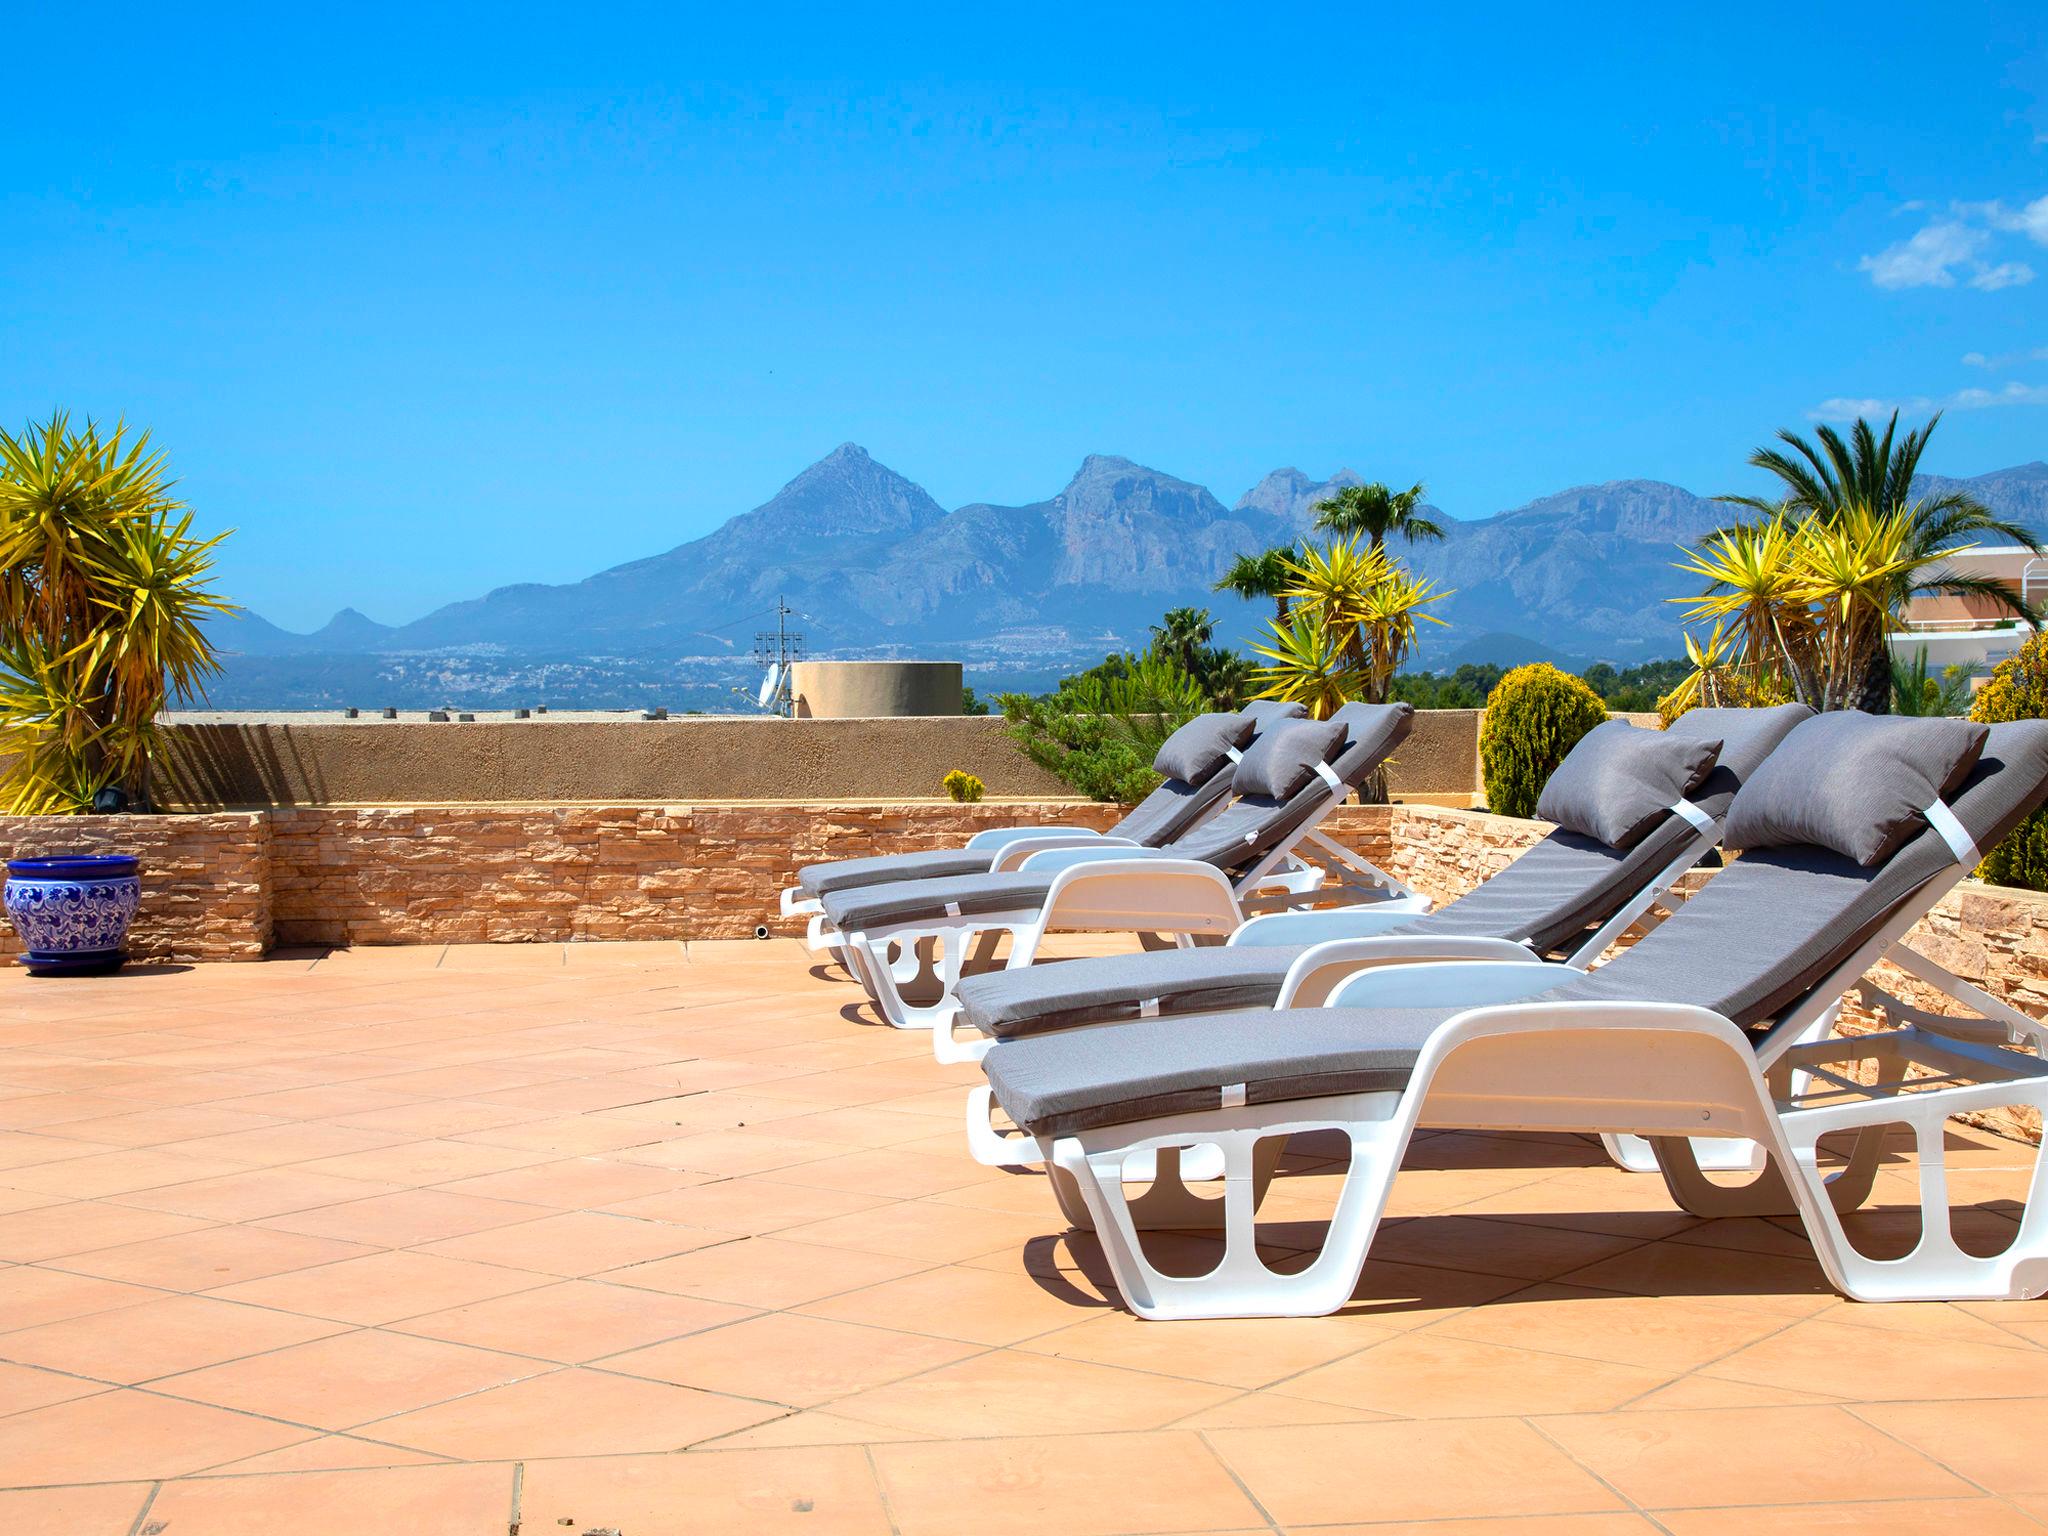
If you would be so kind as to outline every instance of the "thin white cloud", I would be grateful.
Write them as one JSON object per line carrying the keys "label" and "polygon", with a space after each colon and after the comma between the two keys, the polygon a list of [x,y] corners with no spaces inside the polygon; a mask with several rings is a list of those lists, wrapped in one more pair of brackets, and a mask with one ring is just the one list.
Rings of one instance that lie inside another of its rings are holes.
{"label": "thin white cloud", "polygon": [[1990,238],[1985,232],[1954,221],[1941,221],[1927,225],[1911,237],[1859,261],[1857,269],[1870,273],[1873,283],[1880,288],[1897,289],[1926,286],[1953,287],[1955,278],[1951,269],[1969,262]]}
{"label": "thin white cloud", "polygon": [[1984,206],[1987,222],[1999,230],[2022,233],[2038,244],[2048,246],[2048,194],[2012,210],[1996,202]]}
{"label": "thin white cloud", "polygon": [[1815,421],[1851,421],[1860,418],[1879,419],[1888,417],[1895,411],[1909,417],[1927,414],[1935,410],[1971,410],[2007,406],[2048,406],[2048,385],[2024,384],[2013,380],[1997,391],[1972,386],[1939,398],[1924,395],[1896,398],[1875,398],[1835,397],[1824,401],[1806,414]]}
{"label": "thin white cloud", "polygon": [[[1934,215],[1912,236],[1859,259],[1856,270],[1867,273],[1876,287],[1894,290],[1928,287],[1952,288],[1961,280],[1977,291],[1993,292],[2030,283],[2037,274],[2027,262],[2000,258],[1990,247],[2002,236],[2018,235],[2048,248],[2048,194],[2014,206],[1999,200],[1951,202],[1946,213]],[[1925,206],[1917,202],[1905,204],[1900,211],[1920,210]]]}
{"label": "thin white cloud", "polygon": [[2025,262],[2005,262],[1976,273],[1969,281],[1971,287],[1983,291],[1996,291],[2007,287],[2023,285],[2032,281],[2035,275],[2033,269]]}
{"label": "thin white cloud", "polygon": [[2004,369],[2021,363],[2033,361],[2048,361],[2048,346],[2033,348],[1992,355],[1977,350],[1964,354],[1960,361],[1966,366],[1992,370]]}

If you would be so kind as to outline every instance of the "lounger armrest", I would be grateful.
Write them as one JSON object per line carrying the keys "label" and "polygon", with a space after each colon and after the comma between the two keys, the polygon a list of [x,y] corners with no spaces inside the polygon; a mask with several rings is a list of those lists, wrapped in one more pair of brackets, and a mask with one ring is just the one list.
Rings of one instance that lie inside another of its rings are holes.
{"label": "lounger armrest", "polygon": [[1088,829],[1053,825],[989,828],[975,834],[965,844],[966,849],[972,851],[988,851],[992,856],[1010,842],[1022,838],[1058,833],[1077,839],[1092,839],[1101,835]]}
{"label": "lounger armrest", "polygon": [[1369,969],[1448,961],[1517,964],[1538,959],[1532,951],[1522,944],[1497,938],[1393,934],[1377,937],[1331,940],[1311,946],[1291,964],[1275,1004],[1276,1008],[1311,1007],[1326,1003],[1332,991],[1353,975]]}
{"label": "lounger armrest", "polygon": [[1035,834],[1020,834],[1003,844],[995,854],[991,873],[1005,873],[1021,869],[1032,855],[1050,850],[1079,848],[1088,850],[1111,849],[1131,850],[1141,846],[1130,839],[1094,833],[1083,829],[1047,829]]}
{"label": "lounger armrest", "polygon": [[1231,946],[1272,946],[1313,945],[1333,940],[1370,938],[1394,932],[1422,915],[1415,908],[1395,903],[1383,907],[1377,905],[1266,914],[1249,919],[1228,941]]}
{"label": "lounger armrest", "polygon": [[1348,979],[1331,993],[1326,1007],[1420,1007],[1453,1006],[1472,1008],[1529,1000],[1586,973],[1579,969],[1530,959],[1522,961],[1443,961],[1373,967]]}
{"label": "lounger armrest", "polygon": [[1163,862],[1178,863],[1194,862],[1174,858],[1165,852],[1121,841],[1112,842],[1098,837],[1083,845],[1044,849],[1027,856],[1017,868],[1033,874],[1054,874],[1062,870],[1090,863],[1158,858]]}

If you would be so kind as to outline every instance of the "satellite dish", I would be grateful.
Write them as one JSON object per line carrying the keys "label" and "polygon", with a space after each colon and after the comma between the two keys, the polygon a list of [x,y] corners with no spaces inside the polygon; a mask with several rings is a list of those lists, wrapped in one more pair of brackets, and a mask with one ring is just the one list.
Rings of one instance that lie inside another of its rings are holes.
{"label": "satellite dish", "polygon": [[778,663],[770,665],[759,691],[757,699],[758,706],[763,709],[770,708],[778,696],[782,679],[782,666]]}

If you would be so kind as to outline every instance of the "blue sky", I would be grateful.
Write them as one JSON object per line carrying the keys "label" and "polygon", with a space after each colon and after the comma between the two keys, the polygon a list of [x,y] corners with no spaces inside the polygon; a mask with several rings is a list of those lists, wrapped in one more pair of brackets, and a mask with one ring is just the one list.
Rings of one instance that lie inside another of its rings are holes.
{"label": "blue sky", "polygon": [[344,602],[391,622],[509,581],[568,579],[678,543],[755,504],[840,441],[853,439],[949,504],[1049,496],[1089,451],[1119,452],[1236,496],[1274,466],[1426,482],[1451,514],[1477,517],[1569,485],[1642,475],[1709,492],[1749,487],[1743,456],[1774,430],[1877,402],[1949,406],[1930,463],[1965,474],[2048,456],[2048,12],[2036,5],[1712,9],[1246,8],[476,8],[57,9],[9,17],[9,88],[0,95],[0,420],[14,426],[55,406],[154,427],[205,526],[231,527],[223,589],[288,627],[311,628]]}

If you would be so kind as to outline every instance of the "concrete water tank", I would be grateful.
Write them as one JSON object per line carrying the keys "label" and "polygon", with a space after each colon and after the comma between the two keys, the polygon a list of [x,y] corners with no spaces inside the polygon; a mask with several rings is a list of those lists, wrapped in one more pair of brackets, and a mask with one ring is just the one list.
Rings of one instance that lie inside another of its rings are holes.
{"label": "concrete water tank", "polygon": [[963,665],[954,661],[813,661],[800,661],[793,665],[792,689],[795,716],[813,718],[865,718],[911,716],[956,716],[962,713]]}

